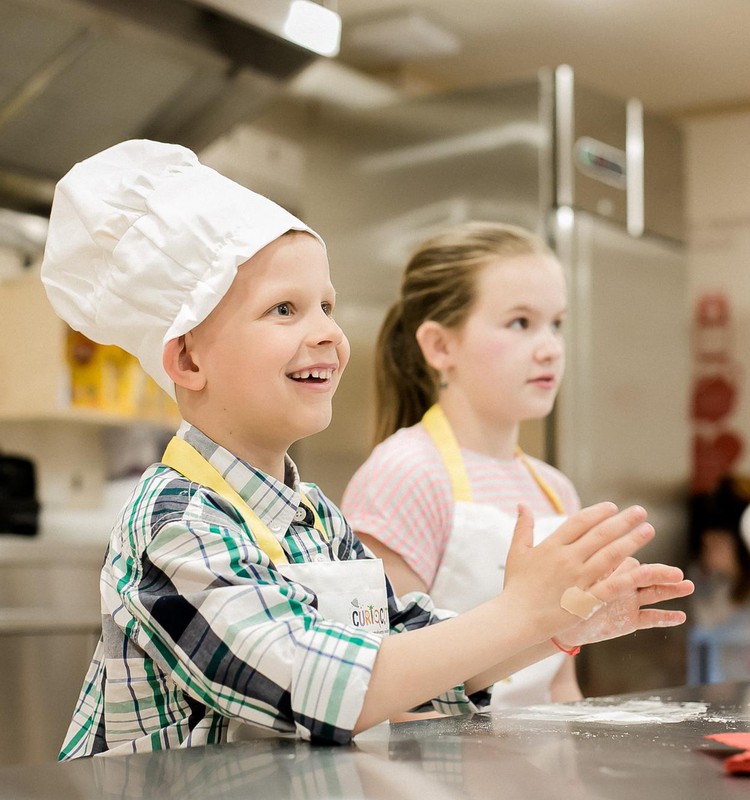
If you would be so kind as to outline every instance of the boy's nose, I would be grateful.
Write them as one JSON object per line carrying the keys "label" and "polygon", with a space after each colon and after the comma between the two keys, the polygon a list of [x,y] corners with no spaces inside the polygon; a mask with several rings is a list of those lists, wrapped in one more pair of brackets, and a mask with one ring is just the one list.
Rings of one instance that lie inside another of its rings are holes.
{"label": "boy's nose", "polygon": [[336,344],[340,343],[344,337],[343,331],[336,321],[329,315],[323,313],[323,318],[315,327],[313,335],[320,343],[332,342]]}

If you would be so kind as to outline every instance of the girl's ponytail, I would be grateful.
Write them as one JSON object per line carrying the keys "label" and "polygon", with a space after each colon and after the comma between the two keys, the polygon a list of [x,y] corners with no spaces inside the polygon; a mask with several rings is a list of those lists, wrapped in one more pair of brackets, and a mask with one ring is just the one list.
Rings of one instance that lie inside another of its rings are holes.
{"label": "girl's ponytail", "polygon": [[399,429],[412,425],[419,421],[424,413],[434,402],[436,396],[434,378],[423,356],[416,339],[416,330],[407,325],[402,302],[398,301],[389,310],[383,323],[377,340],[375,352],[375,409],[374,444],[378,444]]}

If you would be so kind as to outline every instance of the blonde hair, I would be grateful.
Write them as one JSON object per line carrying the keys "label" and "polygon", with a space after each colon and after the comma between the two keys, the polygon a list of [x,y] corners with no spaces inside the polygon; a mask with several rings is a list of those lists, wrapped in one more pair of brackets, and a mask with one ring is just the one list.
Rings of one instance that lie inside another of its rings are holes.
{"label": "blonde hair", "polygon": [[403,273],[399,298],[389,310],[379,332],[375,355],[375,421],[374,444],[379,443],[399,429],[415,424],[436,400],[438,376],[425,360],[416,338],[416,331],[425,320],[435,321],[448,328],[458,328],[467,320],[475,301],[477,278],[483,268],[499,259],[532,254],[555,255],[542,239],[521,227],[499,223],[474,221],[453,227],[423,243],[410,258]]}

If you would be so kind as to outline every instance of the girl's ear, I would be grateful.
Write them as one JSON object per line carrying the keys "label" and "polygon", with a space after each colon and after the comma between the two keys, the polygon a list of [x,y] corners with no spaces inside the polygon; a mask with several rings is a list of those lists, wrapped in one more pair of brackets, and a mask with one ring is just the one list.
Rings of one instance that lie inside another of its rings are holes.
{"label": "girl's ear", "polygon": [[163,354],[163,366],[167,374],[176,385],[194,391],[199,391],[204,388],[206,381],[204,373],[200,368],[199,361],[192,347],[193,340],[192,333],[189,333],[168,341],[164,347]]}
{"label": "girl's ear", "polygon": [[438,322],[431,320],[427,320],[420,325],[416,332],[416,338],[427,364],[439,373],[446,371],[452,364],[451,345],[451,332]]}

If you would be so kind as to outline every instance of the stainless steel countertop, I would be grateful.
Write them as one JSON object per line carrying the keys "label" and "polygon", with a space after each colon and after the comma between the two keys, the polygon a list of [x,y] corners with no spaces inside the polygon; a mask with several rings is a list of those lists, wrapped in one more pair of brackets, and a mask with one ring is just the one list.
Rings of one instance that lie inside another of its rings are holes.
{"label": "stainless steel countertop", "polygon": [[[570,706],[574,710],[604,710],[609,721],[560,721],[538,711],[527,713],[515,711],[378,726],[358,737],[352,747],[315,746],[289,739],[264,737],[228,745],[119,757],[86,759],[63,765],[38,764],[0,769],[0,797],[4,800],[150,798],[185,800],[209,798],[259,798],[300,800],[339,799],[473,800],[479,798],[546,800],[718,800],[750,797],[750,779],[724,774],[723,759],[735,751],[704,739],[706,734],[750,729],[750,683],[731,683],[697,687],[686,687],[586,701]],[[656,699],[662,704],[707,703],[707,707],[692,718],[675,722],[613,723],[613,712],[633,706],[633,700]]]}

